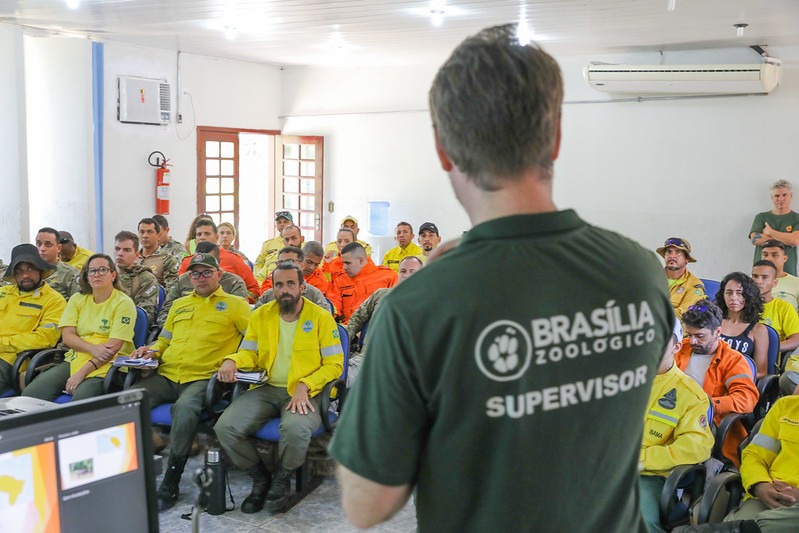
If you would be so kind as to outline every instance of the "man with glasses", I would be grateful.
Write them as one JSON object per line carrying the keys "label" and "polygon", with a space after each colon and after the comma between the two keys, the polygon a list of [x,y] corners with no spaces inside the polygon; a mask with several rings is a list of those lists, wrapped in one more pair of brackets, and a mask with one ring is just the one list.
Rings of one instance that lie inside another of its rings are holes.
{"label": "man with glasses", "polygon": [[179,495],[179,482],[189,454],[203,408],[207,382],[220,366],[223,356],[235,352],[247,328],[250,312],[248,303],[242,298],[225,293],[219,285],[222,274],[217,259],[210,254],[196,253],[191,260],[187,271],[194,289],[192,293],[175,301],[170,310],[163,329],[155,343],[135,350],[131,357],[159,359],[158,371],[136,385],[148,391],[153,406],[172,402],[171,450],[165,476],[157,493],[160,510],[168,509],[176,503]]}
{"label": "man with glasses", "polygon": [[[291,246],[286,246],[278,253],[276,265],[284,263],[290,263],[295,265],[302,269],[304,265],[304,252],[299,248]],[[320,307],[329,310],[329,304],[324,294],[314,286],[310,285],[306,282],[303,289],[303,296]],[[272,280],[270,275],[261,287],[263,292],[253,307],[253,311],[258,308],[267,303],[275,300],[274,290],[272,288]]]}
{"label": "man with glasses", "polygon": [[792,211],[791,207],[792,197],[792,184],[786,180],[780,179],[771,186],[771,199],[775,208],[771,210],[757,214],[751,227],[749,237],[751,243],[755,246],[754,261],[760,260],[764,243],[769,240],[777,240],[783,243],[788,257],[785,267],[785,271],[792,275],[797,275],[797,256],[796,247],[799,243],[799,213]]}
{"label": "man with glasses", "polygon": [[133,300],[137,307],[141,307],[145,311],[149,324],[153,324],[156,318],[159,291],[157,279],[151,270],[139,264],[137,252],[139,244],[139,240],[135,233],[127,231],[121,231],[115,236],[114,257],[118,273],[118,279],[124,292]]}
{"label": "man with glasses", "polygon": [[687,308],[699,300],[705,297],[705,289],[702,281],[687,270],[687,263],[697,262],[691,255],[691,246],[687,240],[677,237],[673,237],[666,240],[662,247],[657,248],[657,252],[665,261],[665,271],[669,286],[669,294],[671,303],[679,319]]}
{"label": "man with glasses", "polygon": [[13,386],[12,368],[18,353],[26,350],[51,348],[55,346],[61,336],[57,326],[66,305],[65,299],[43,281],[55,270],[54,265],[46,263],[39,255],[35,246],[28,244],[21,244],[13,248],[10,264],[3,274],[3,279],[11,284],[0,287],[0,394]]}
{"label": "man with glasses", "polygon": [[62,246],[60,243],[61,237],[58,231],[49,227],[44,227],[38,231],[35,242],[37,248],[40,256],[45,262],[56,266],[55,272],[45,277],[45,282],[51,287],[59,293],[67,300],[74,294],[79,292],[79,270],[65,263],[59,259],[59,254]]}
{"label": "man with glasses", "polygon": [[[701,299],[694,305],[688,307],[682,317],[686,337],[675,357],[675,362],[682,371],[697,382],[708,395],[713,403],[715,424],[719,424],[726,414],[731,412],[751,414],[759,397],[751,367],[742,354],[736,351],[720,338],[722,318],[721,310],[708,299]],[[723,455],[738,467],[739,464],[737,446],[747,434],[740,424],[735,424],[731,429],[723,445]]]}

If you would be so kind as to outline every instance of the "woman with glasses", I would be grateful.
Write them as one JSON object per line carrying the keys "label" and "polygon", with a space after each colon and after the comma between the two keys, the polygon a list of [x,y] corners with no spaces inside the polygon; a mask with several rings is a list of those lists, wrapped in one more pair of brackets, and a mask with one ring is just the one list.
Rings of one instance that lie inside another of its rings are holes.
{"label": "woman with glasses", "polygon": [[233,247],[233,244],[236,238],[237,233],[233,224],[229,222],[221,222],[218,226],[219,242],[219,246],[224,249],[241,257],[244,262],[252,269],[252,264],[243,252]]}
{"label": "woman with glasses", "polygon": [[117,278],[116,266],[110,257],[104,254],[94,254],[82,267],[79,280],[80,292],[72,296],[68,302],[59,324],[63,342],[71,349],[65,353],[64,361],[43,372],[24,389],[23,395],[52,401],[65,391],[77,400],[103,394],[103,381],[112,361],[116,356],[130,354],[134,348],[132,342],[136,317],[136,308],[132,300],[123,292]]}
{"label": "woman with glasses", "polygon": [[759,322],[763,311],[763,306],[759,290],[752,278],[741,272],[733,272],[724,277],[715,298],[716,304],[721,310],[723,318],[721,329],[721,337],[735,350],[755,361],[758,378],[766,375],[768,363],[768,349],[769,341],[766,326]]}

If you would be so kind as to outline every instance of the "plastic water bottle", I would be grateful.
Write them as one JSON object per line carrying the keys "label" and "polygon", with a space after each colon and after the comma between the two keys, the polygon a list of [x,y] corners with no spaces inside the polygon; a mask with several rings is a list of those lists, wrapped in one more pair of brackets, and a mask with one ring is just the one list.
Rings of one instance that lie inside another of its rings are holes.
{"label": "plastic water bottle", "polygon": [[207,498],[206,501],[206,511],[211,515],[222,515],[226,510],[226,469],[221,457],[221,451],[217,448],[209,448],[206,455],[205,467],[206,475],[210,477],[210,483],[206,489]]}

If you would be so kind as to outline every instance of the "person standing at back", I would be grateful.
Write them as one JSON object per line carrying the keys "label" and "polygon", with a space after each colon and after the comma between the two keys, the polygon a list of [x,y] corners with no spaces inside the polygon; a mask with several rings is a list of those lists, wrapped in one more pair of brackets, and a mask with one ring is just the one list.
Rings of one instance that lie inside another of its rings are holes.
{"label": "person standing at back", "polygon": [[775,240],[782,242],[785,246],[785,251],[788,258],[784,266],[784,271],[793,276],[797,276],[797,256],[796,247],[799,243],[799,214],[791,209],[792,195],[792,184],[786,180],[780,179],[771,186],[771,198],[774,206],[772,210],[757,214],[750,229],[749,239],[755,247],[754,258],[755,262],[762,258],[763,245],[766,241]]}
{"label": "person standing at back", "polygon": [[429,95],[438,158],[473,225],[457,247],[422,269],[387,295],[369,327],[370,352],[344,409],[329,451],[340,464],[338,471],[345,514],[358,527],[370,527],[391,517],[415,490],[418,531],[557,531],[646,532],[638,504],[636,480],[644,416],[653,379],[671,333],[674,318],[660,264],[653,253],[617,234],[588,225],[572,210],[559,211],[552,200],[552,169],[559,150],[563,85],[557,62],[535,45],[518,42],[515,24],[489,28],[461,43],[437,74]]}

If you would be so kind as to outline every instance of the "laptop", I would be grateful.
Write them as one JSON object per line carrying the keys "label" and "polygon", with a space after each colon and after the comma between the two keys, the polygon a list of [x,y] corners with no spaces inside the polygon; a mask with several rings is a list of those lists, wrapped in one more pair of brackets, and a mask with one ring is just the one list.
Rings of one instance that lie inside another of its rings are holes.
{"label": "laptop", "polygon": [[102,531],[123,531],[133,533],[157,533],[159,529],[154,470],[150,434],[150,410],[146,391],[136,389],[53,407],[47,401],[39,405],[19,402],[4,402],[0,406],[6,413],[0,417],[0,522],[3,533]]}

